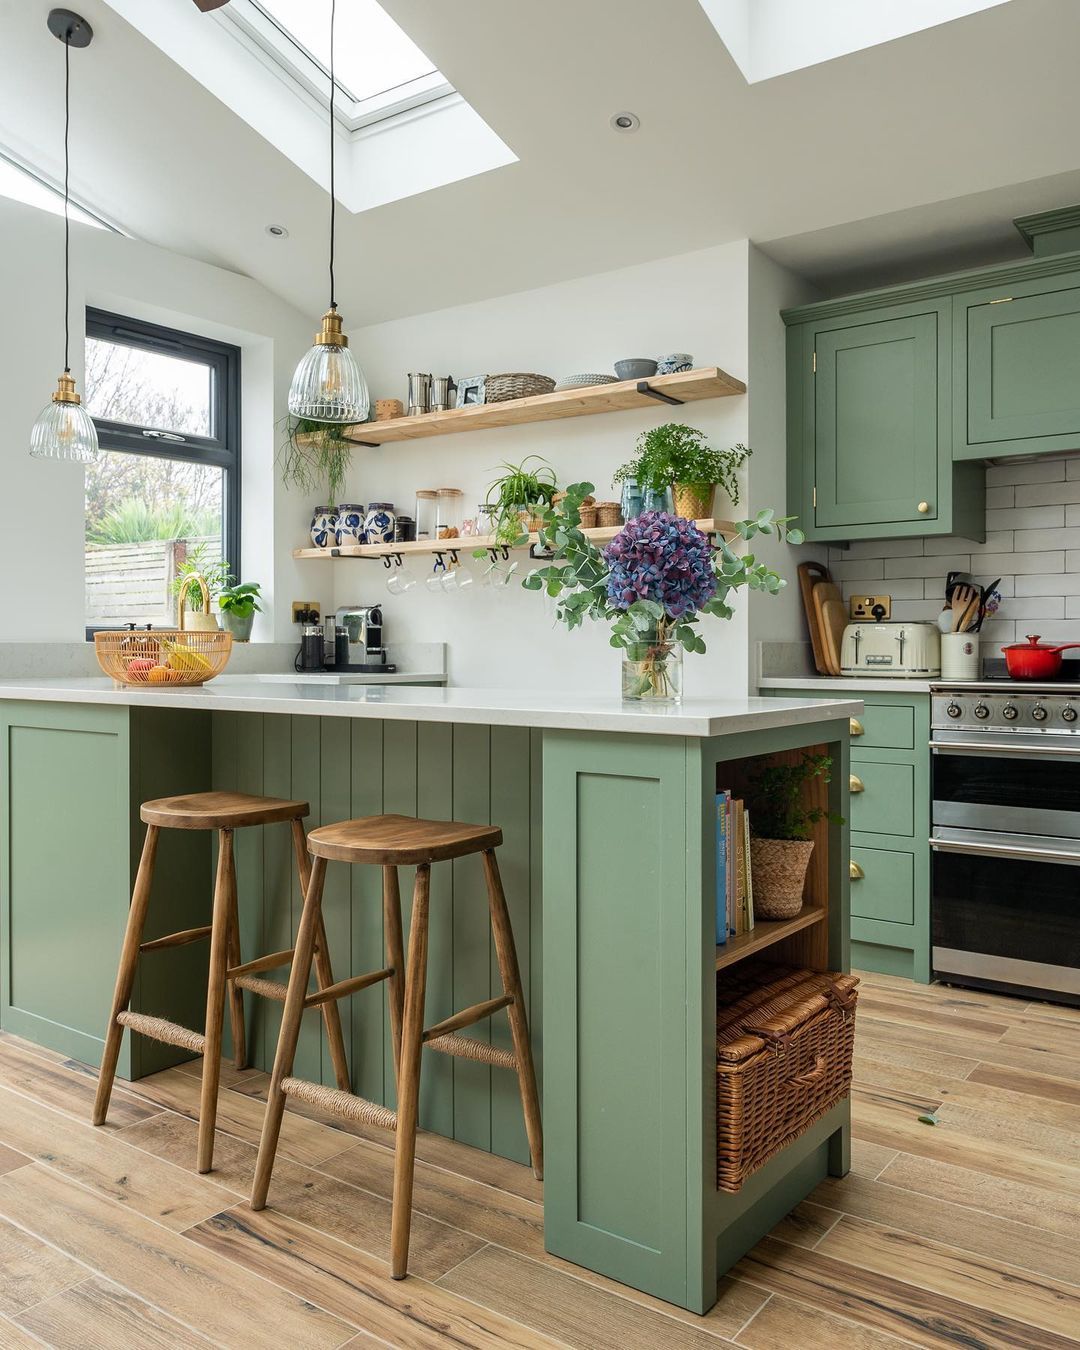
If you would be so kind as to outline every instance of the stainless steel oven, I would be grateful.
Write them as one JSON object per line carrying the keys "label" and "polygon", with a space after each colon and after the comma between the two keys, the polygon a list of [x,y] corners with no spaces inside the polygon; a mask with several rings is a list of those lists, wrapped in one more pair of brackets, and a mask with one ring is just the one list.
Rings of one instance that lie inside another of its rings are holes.
{"label": "stainless steel oven", "polygon": [[936,976],[949,982],[1016,992],[1056,1001],[1080,1004],[1080,687],[993,684],[933,687],[931,723],[932,801],[932,965]]}

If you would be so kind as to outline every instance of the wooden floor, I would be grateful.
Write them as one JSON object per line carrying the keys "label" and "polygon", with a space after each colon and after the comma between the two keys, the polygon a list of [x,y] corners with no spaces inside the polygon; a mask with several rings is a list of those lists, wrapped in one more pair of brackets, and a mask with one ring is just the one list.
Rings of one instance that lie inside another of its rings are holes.
{"label": "wooden floor", "polygon": [[865,978],[858,1016],[853,1170],[845,1180],[828,1180],[737,1267],[710,1314],[700,1319],[544,1254],[540,1187],[526,1169],[428,1135],[421,1138],[413,1235],[414,1277],[394,1284],[386,1269],[392,1156],[381,1133],[289,1111],[267,1211],[247,1209],[266,1075],[226,1072],[214,1173],[193,1173],[199,1066],[174,1069],[116,1092],[107,1128],[88,1126],[95,1076],[82,1067],[0,1034],[0,1346],[100,1347],[104,1350],[221,1346],[312,1347],[577,1347],[618,1350],[737,1345],[757,1350],[874,1350],[900,1346],[1051,1347],[1080,1346],[1080,1012],[870,975]]}

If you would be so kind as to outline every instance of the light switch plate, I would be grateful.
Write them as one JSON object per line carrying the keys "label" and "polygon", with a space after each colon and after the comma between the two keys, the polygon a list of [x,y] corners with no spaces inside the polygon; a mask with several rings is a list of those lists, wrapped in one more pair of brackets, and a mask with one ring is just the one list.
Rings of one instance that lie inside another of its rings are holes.
{"label": "light switch plate", "polygon": [[891,597],[887,595],[852,595],[849,601],[849,611],[851,620],[880,621],[889,619],[891,615]]}

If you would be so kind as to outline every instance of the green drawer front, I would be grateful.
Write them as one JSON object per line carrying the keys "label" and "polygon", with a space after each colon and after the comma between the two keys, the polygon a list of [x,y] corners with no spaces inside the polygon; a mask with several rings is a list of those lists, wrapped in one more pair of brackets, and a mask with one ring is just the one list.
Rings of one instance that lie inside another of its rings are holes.
{"label": "green drawer front", "polygon": [[850,825],[853,832],[910,836],[914,834],[915,769],[913,765],[853,760],[851,767],[852,787],[857,779],[864,786],[862,791],[852,791],[850,795]]}
{"label": "green drawer front", "polygon": [[862,870],[863,876],[851,880],[851,913],[854,918],[876,919],[911,925],[914,921],[914,856],[910,853],[854,846],[850,849],[852,860]]}
{"label": "green drawer front", "polygon": [[856,756],[861,748],[885,748],[908,749],[915,748],[915,709],[910,707],[875,704],[867,701],[863,713],[851,721],[861,724],[862,732],[853,731],[850,741],[852,754]]}

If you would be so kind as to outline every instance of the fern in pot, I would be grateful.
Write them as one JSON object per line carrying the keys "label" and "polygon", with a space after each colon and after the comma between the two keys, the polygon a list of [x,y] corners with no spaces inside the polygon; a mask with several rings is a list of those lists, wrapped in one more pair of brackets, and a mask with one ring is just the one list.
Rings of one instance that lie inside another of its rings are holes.
{"label": "fern in pot", "polygon": [[794,764],[772,763],[758,768],[750,774],[747,802],[752,831],[750,845],[755,915],[763,919],[780,920],[795,917],[802,909],[805,880],[814,847],[813,826],[821,820],[843,825],[843,818],[807,801],[807,787],[816,778],[828,784],[832,765],[829,755],[806,752]]}
{"label": "fern in pot", "polygon": [[648,502],[660,503],[668,490],[672,490],[675,514],[691,520],[711,517],[716,486],[723,488],[734,508],[740,501],[738,472],[752,451],[741,443],[723,451],[710,446],[704,432],[681,423],[667,423],[641,433],[638,438],[636,455],[615,473],[614,483],[634,482],[641,488]]}

